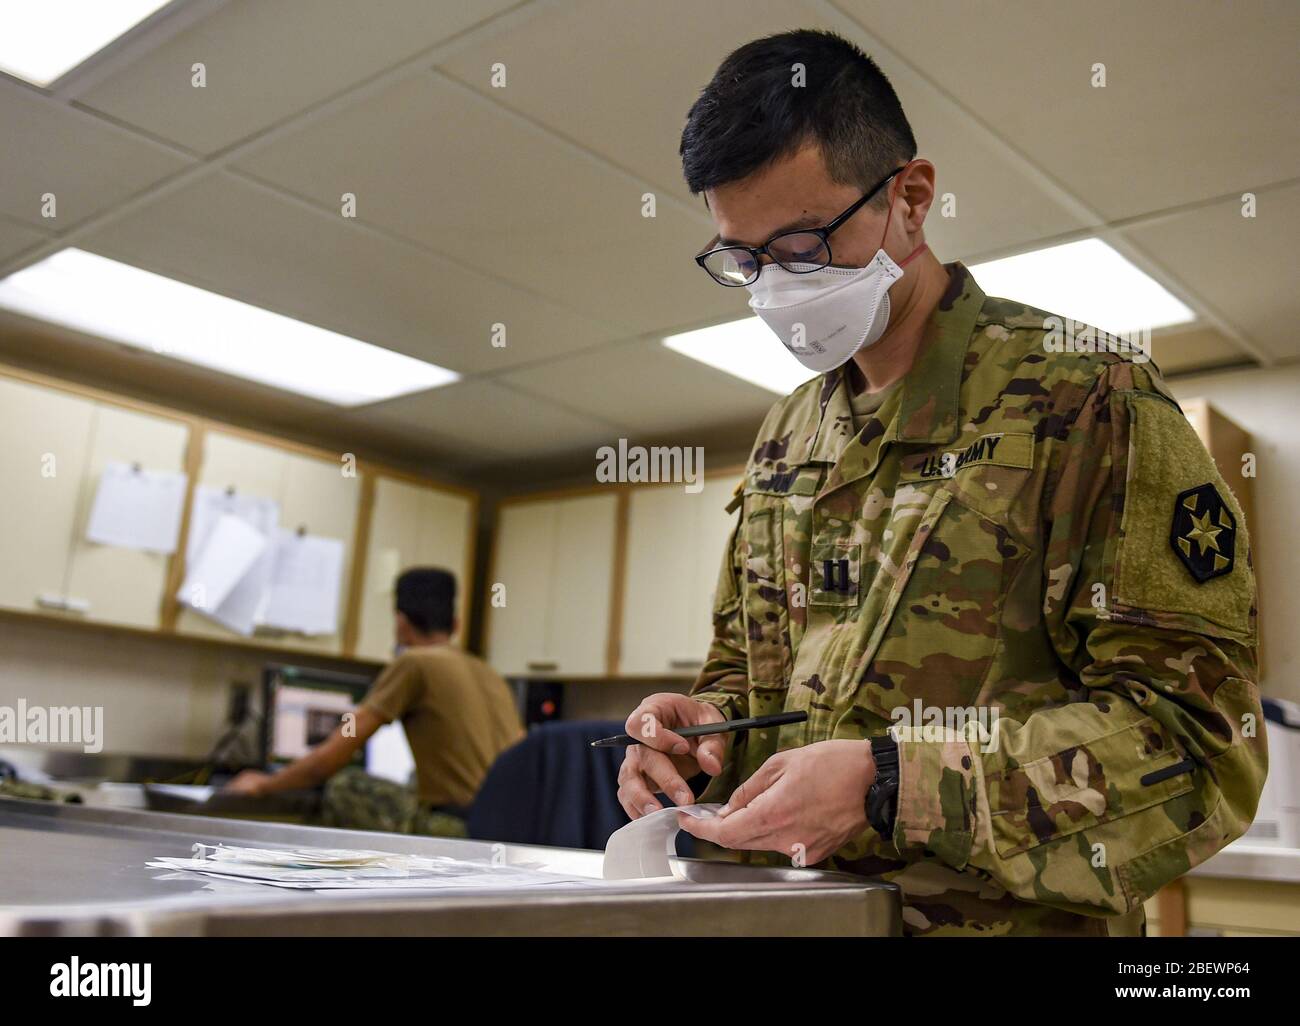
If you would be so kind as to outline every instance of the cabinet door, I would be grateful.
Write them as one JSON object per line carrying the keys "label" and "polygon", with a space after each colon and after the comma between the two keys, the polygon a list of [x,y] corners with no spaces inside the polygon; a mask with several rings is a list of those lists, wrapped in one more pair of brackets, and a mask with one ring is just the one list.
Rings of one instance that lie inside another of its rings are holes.
{"label": "cabinet door", "polygon": [[344,558],[336,595],[337,629],[333,634],[308,637],[294,634],[279,640],[289,648],[336,655],[341,652],[360,493],[362,479],[358,476],[344,476],[342,463],[285,451],[283,481],[278,498],[281,504],[281,526],[290,529],[303,528],[306,533],[341,540],[344,547]]}
{"label": "cabinet door", "polygon": [[694,513],[694,559],[686,651],[680,658],[696,661],[683,667],[693,673],[700,668],[707,657],[713,634],[712,610],[715,590],[724,552],[729,542],[737,520],[737,512],[728,513],[726,509],[733,495],[738,475],[726,475],[709,479],[700,493],[691,497],[691,507]]}
{"label": "cabinet door", "polygon": [[553,562],[548,593],[547,658],[556,664],[556,672],[564,675],[597,676],[608,674],[607,662],[617,519],[617,495],[609,493],[563,499],[557,503]]}
{"label": "cabinet door", "polygon": [[[285,454],[282,450],[216,431],[207,431],[203,437],[203,453],[196,484],[221,489],[231,488],[240,493],[280,500],[285,470]],[[177,620],[177,632],[213,638],[230,639],[238,636],[224,626],[183,606]]]}
{"label": "cabinet door", "polygon": [[471,523],[473,504],[467,496],[377,474],[371,515],[356,650],[358,656],[381,660],[389,658],[393,643],[393,584],[399,573],[412,566],[434,566],[449,570],[457,577],[457,607],[461,628],[457,639],[462,645],[472,581],[467,578],[470,541],[475,526]]}
{"label": "cabinet door", "polygon": [[678,485],[635,488],[629,498],[629,516],[623,598],[619,673],[630,675],[694,674],[704,663],[712,635],[712,598],[723,550],[735,518],[724,511],[734,485],[730,478],[712,478],[699,493],[687,493]]}
{"label": "cabinet door", "polygon": [[657,675],[673,672],[675,660],[697,658],[699,653],[690,651],[689,597],[696,578],[692,536],[692,506],[701,496],[685,494],[678,485],[637,487],[629,496],[619,669],[622,675]]}
{"label": "cabinet door", "polygon": [[85,619],[152,629],[159,627],[170,557],[161,554],[89,543],[84,536],[106,462],[137,463],[150,470],[183,472],[189,429],[184,423],[96,403],[73,540],[67,590],[70,599],[86,603]]}
{"label": "cabinet door", "polygon": [[93,402],[54,390],[6,379],[0,381],[0,606],[27,611],[58,611],[65,594],[70,545],[75,527],[78,498],[84,475],[86,450],[94,407]]}
{"label": "cabinet door", "polygon": [[[486,582],[485,597],[488,621],[487,659],[499,673],[515,676],[547,671],[556,667],[548,653],[547,630],[551,589],[552,568],[555,563],[555,541],[558,503],[554,500],[531,500],[503,505],[499,512],[490,579]],[[494,604],[499,593],[504,605]]]}

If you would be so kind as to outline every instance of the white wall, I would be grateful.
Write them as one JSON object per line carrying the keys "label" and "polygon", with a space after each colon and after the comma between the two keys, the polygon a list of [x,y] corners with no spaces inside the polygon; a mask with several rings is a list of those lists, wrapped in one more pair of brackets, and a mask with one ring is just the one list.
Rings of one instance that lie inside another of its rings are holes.
{"label": "white wall", "polygon": [[317,659],[301,659],[287,653],[269,655],[241,649],[123,633],[86,626],[63,625],[11,616],[0,617],[0,706],[16,707],[19,697],[32,706],[103,706],[104,753],[203,759],[224,727],[231,683],[252,684],[256,701],[264,662],[291,662],[322,666],[337,665]]}
{"label": "white wall", "polygon": [[1257,368],[1181,377],[1169,383],[1178,399],[1205,398],[1251,434],[1257,461],[1257,476],[1254,482],[1256,521],[1249,525],[1260,592],[1260,626],[1265,655],[1263,690],[1266,695],[1300,702],[1300,580],[1300,547],[1297,543],[1296,528],[1300,514],[1300,364],[1266,369]]}

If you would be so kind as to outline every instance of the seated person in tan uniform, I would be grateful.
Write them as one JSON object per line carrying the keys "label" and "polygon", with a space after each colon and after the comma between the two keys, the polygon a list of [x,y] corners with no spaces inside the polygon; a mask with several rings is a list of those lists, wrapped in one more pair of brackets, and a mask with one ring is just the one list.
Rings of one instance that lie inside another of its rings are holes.
{"label": "seated person in tan uniform", "polygon": [[[447,817],[463,817],[496,756],[523,737],[523,730],[508,684],[484,662],[449,643],[456,630],[454,576],[442,569],[414,568],[400,574],[395,589],[396,658],[373,684],[357,709],[322,743],[275,774],[244,770],[227,785],[227,791],[257,795],[326,785],[323,818],[326,825],[403,832],[459,833]],[[394,720],[401,720],[415,760],[417,784],[415,792],[348,767],[354,756],[379,727]]]}

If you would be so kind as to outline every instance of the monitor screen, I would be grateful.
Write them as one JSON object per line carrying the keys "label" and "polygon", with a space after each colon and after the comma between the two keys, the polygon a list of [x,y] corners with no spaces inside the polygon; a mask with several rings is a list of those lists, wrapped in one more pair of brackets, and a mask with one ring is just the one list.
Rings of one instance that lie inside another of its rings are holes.
{"label": "monitor screen", "polygon": [[[269,666],[264,675],[265,728],[264,733],[266,763],[283,763],[299,758],[327,738],[340,724],[344,715],[354,710],[370,685],[367,678],[296,667]],[[366,765],[364,746],[353,759],[358,765]]]}

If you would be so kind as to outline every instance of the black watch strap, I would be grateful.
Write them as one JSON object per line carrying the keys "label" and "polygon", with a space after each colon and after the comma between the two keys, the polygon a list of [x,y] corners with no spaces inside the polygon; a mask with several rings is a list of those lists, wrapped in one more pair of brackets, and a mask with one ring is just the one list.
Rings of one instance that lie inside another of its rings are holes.
{"label": "black watch strap", "polygon": [[897,742],[887,734],[869,739],[876,768],[876,776],[866,795],[865,806],[868,823],[885,839],[892,841],[897,811],[897,800],[899,789],[899,759]]}

